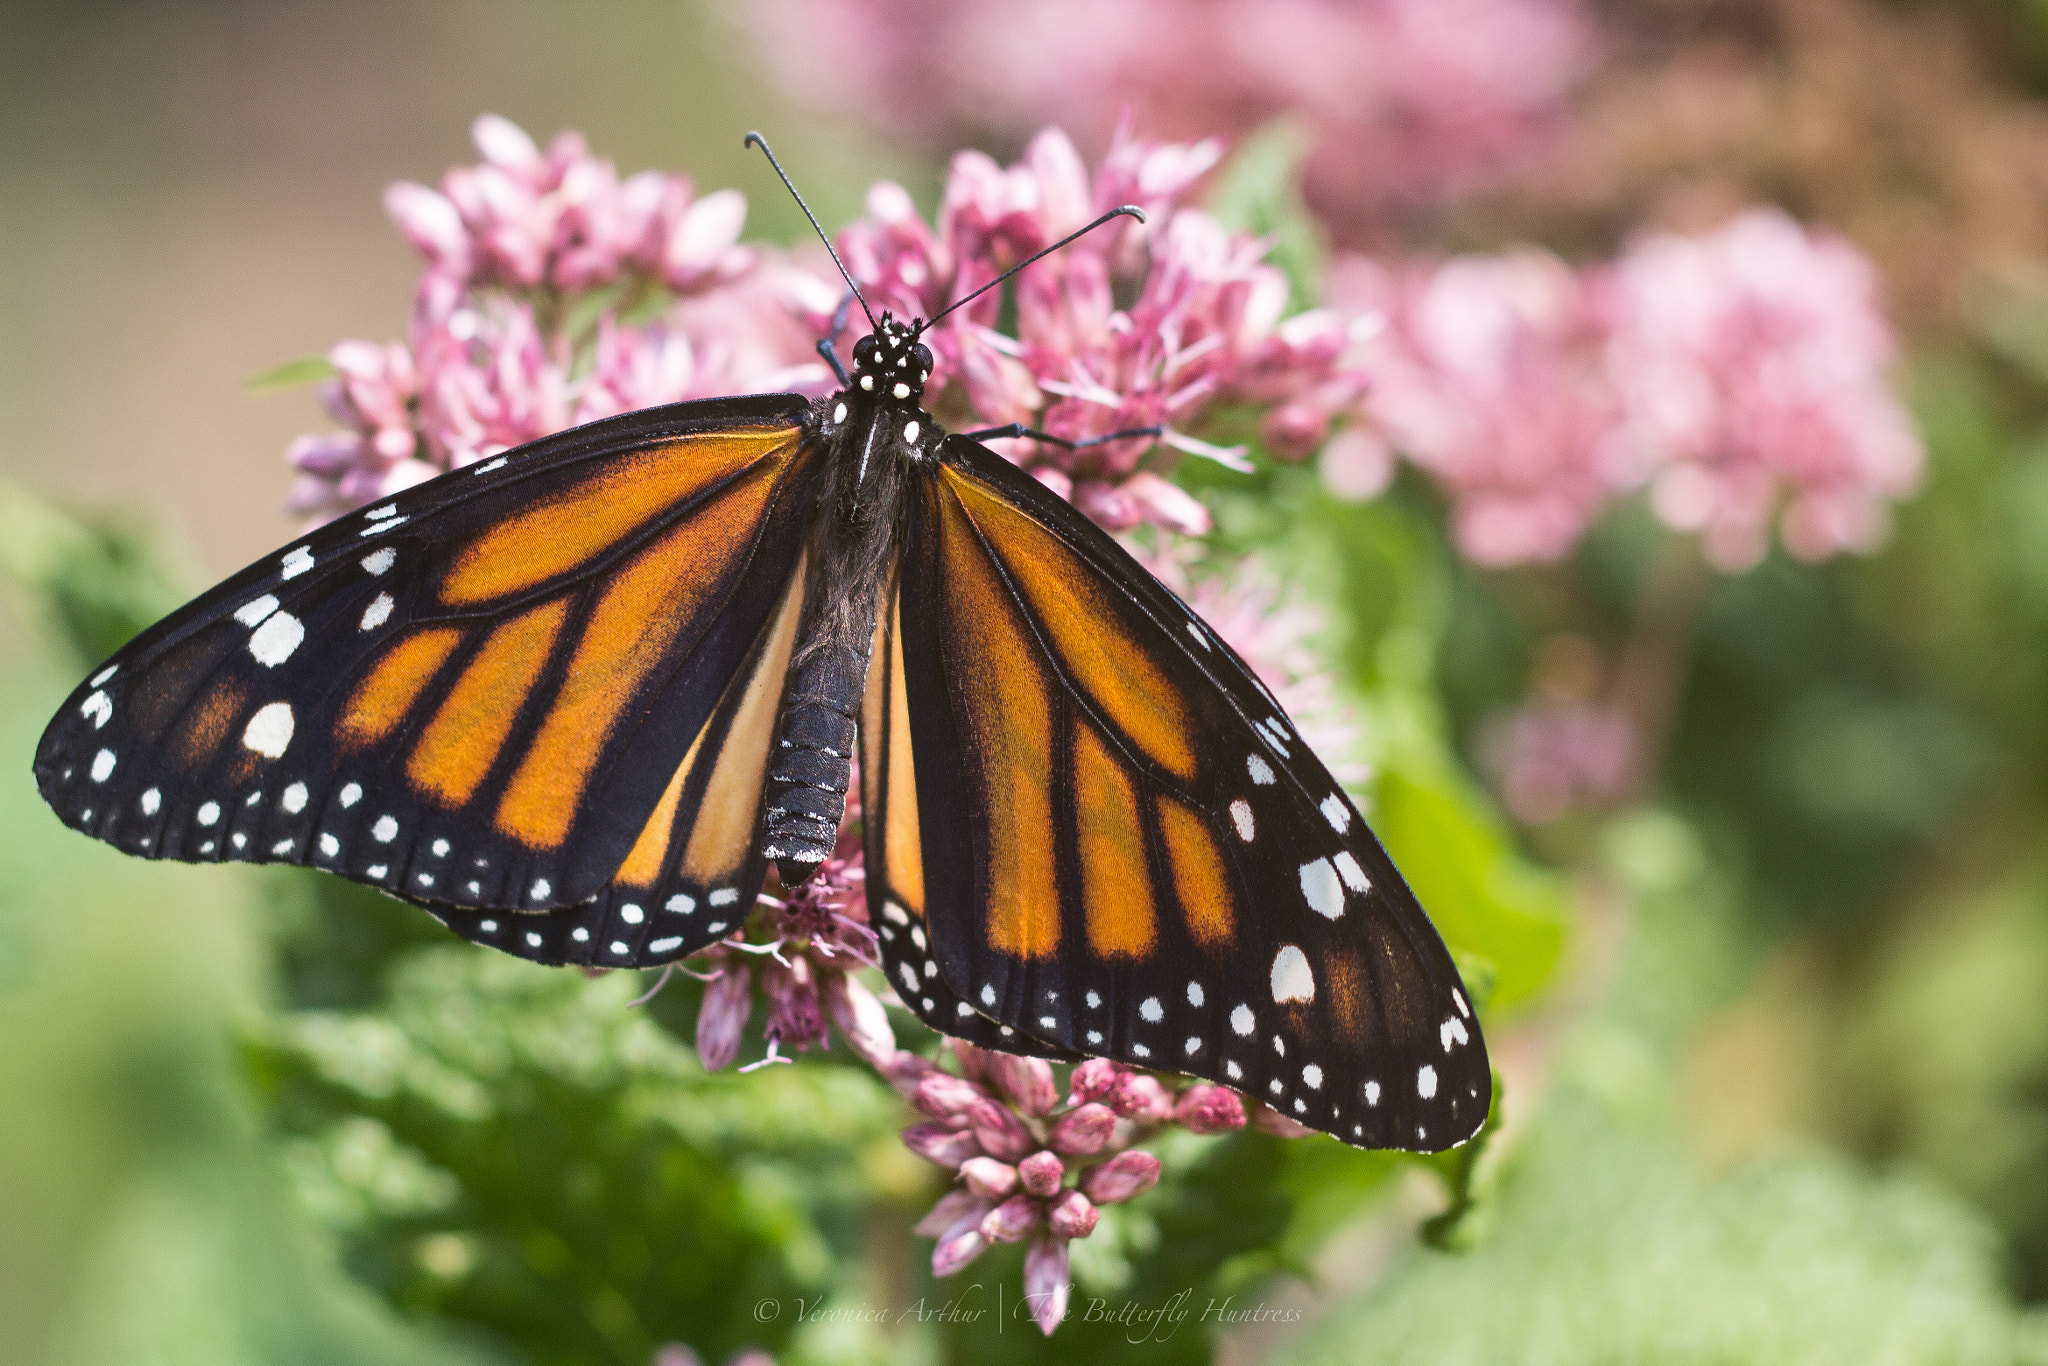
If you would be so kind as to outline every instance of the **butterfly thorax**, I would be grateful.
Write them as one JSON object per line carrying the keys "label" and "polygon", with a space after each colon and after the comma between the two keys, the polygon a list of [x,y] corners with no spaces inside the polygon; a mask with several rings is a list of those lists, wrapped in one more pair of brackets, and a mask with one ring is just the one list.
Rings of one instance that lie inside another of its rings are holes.
{"label": "butterfly thorax", "polygon": [[884,581],[897,544],[906,466],[934,456],[945,434],[919,405],[933,359],[910,328],[885,314],[876,332],[855,344],[850,385],[812,408],[813,438],[828,445],[827,471],[807,550],[802,614],[764,794],[764,852],[777,863],[784,885],[796,886],[810,876],[835,847],[850,777],[855,729]]}

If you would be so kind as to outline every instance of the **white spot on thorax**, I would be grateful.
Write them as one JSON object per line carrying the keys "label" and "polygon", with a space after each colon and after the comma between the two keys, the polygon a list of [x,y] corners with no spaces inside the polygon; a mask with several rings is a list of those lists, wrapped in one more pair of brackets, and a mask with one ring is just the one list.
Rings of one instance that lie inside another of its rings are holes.
{"label": "white spot on thorax", "polygon": [[1271,992],[1275,1003],[1312,1002],[1315,995],[1315,982],[1307,957],[1299,947],[1287,943],[1277,952],[1272,964],[1270,976]]}
{"label": "white spot on thorax", "polygon": [[865,391],[873,392],[874,387],[874,377],[871,375],[861,375],[860,380],[861,388]]}
{"label": "white spot on thorax", "polygon": [[832,417],[832,421],[836,424],[845,422],[847,414],[847,407],[844,402],[840,402],[835,407]]}
{"label": "white spot on thorax", "polygon": [[280,757],[290,744],[295,728],[294,714],[289,704],[281,701],[265,705],[252,716],[244,731],[243,742],[246,748],[270,758]]}
{"label": "white spot on thorax", "polygon": [[[906,424],[903,433],[903,439],[906,444],[915,444],[921,432],[920,424],[915,421],[911,421]],[[899,391],[905,386],[898,385]]]}
{"label": "white spot on thorax", "polygon": [[899,381],[893,387],[892,392],[894,397],[899,400],[906,400],[910,394],[909,386],[905,383]]}

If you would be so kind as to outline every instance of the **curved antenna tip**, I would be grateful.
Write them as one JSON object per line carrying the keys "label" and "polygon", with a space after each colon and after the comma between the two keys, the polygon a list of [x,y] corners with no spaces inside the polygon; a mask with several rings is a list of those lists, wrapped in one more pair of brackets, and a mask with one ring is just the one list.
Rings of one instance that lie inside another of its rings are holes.
{"label": "curved antenna tip", "polygon": [[1146,215],[1138,206],[1125,204],[1111,211],[1112,215],[1124,215],[1132,217],[1142,224],[1147,222]]}
{"label": "curved antenna tip", "polygon": [[765,137],[757,131],[750,130],[745,135],[742,146],[751,147],[758,145],[766,147]]}

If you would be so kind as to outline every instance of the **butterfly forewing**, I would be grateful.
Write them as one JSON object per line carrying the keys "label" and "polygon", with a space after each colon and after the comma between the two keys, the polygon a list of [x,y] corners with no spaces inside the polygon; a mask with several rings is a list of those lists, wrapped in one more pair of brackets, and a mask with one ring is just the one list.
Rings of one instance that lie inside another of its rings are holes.
{"label": "butterfly forewing", "polygon": [[539,909],[580,903],[607,886],[640,845],[689,748],[760,643],[795,571],[820,460],[801,432],[802,400],[781,396],[656,409],[579,429],[444,476],[323,527],[232,578],[130,643],[78,690],[44,735],[35,766],[41,791],[69,824],[145,857],[312,864],[416,898],[478,908]]}
{"label": "butterfly forewing", "polygon": [[1110,539],[1062,501],[974,443],[955,438],[909,508],[900,572],[904,686],[915,754],[924,910],[939,976],[978,1011],[1064,1049],[1210,1077],[1354,1144],[1436,1150],[1465,1140],[1486,1118],[1491,1078],[1478,1028],[1446,950],[1358,813],[1240,659]]}

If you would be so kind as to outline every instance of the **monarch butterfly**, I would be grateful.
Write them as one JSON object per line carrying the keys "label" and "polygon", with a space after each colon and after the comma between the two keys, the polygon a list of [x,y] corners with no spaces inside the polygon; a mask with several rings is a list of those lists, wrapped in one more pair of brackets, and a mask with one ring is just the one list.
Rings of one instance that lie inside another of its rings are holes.
{"label": "monarch butterfly", "polygon": [[869,911],[885,971],[905,1007],[935,1030],[988,1047],[1058,1058],[1089,1055],[1210,1078],[1354,1145],[1438,1151],[1470,1138],[1488,1114],[1491,1075],[1478,1023],[1445,946],[1358,811],[1233,649],[1105,532],[976,439],[1023,428],[950,435],[919,405],[933,358],[918,338],[933,320],[873,319],[845,371],[828,338],[818,346],[843,386],[821,401],[785,394],[678,403],[589,424],[444,475],[331,522],[245,569],[137,637],[78,687],[46,730],[34,761],[39,790],[68,825],[145,858],[302,864],[339,874],[424,906],[462,937],[544,963],[639,967],[679,960],[739,930],[773,862],[786,886],[803,883],[834,847],[859,744]]}

